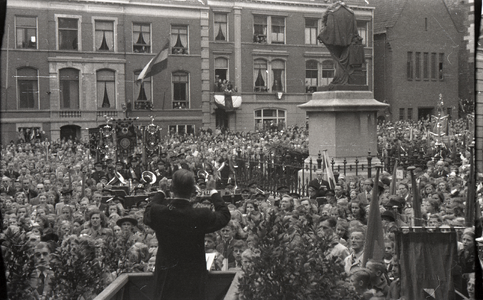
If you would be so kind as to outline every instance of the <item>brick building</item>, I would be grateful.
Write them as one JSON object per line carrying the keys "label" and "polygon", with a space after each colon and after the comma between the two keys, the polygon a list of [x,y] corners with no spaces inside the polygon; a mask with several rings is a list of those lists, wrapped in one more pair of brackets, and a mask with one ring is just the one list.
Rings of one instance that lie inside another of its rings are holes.
{"label": "brick building", "polygon": [[[335,71],[329,52],[315,40],[321,25],[320,19],[328,4],[324,2],[304,1],[242,1],[238,2],[197,0],[177,1],[80,0],[66,1],[17,0],[9,1],[1,54],[2,77],[0,102],[2,143],[43,130],[46,137],[54,139],[69,137],[86,138],[88,129],[104,124],[107,116],[115,119],[138,118],[137,123],[143,126],[151,122],[150,115],[156,116],[155,123],[162,127],[163,131],[194,132],[202,128],[226,127],[239,131],[250,131],[272,124],[281,126],[304,125],[306,120],[305,113],[296,107],[310,99],[314,87],[329,83]],[[354,11],[366,46],[366,81],[371,90],[373,86],[372,67],[373,48],[372,33],[373,8],[363,0],[347,1]],[[170,48],[167,69],[139,84],[135,80],[142,69],[167,43]],[[234,108],[225,101],[225,86],[220,88],[215,81],[228,79],[237,90],[231,94]]]}
{"label": "brick building", "polygon": [[374,27],[374,95],[376,100],[384,101],[392,106],[386,113],[386,118],[393,121],[405,119],[419,120],[435,113],[435,108],[439,101],[440,93],[444,102],[444,107],[447,114],[454,118],[458,117],[458,74],[459,70],[458,53],[460,48],[465,46],[461,43],[464,34],[458,31],[446,5],[443,0],[393,0],[389,1],[375,0],[370,3],[375,6]]}

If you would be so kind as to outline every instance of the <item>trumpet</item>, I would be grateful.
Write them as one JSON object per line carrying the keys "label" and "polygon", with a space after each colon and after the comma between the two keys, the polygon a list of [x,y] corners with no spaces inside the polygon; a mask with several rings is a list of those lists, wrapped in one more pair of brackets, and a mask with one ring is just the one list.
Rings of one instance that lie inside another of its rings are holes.
{"label": "trumpet", "polygon": [[264,191],[257,187],[256,189],[257,193],[261,193],[261,194],[265,195],[265,191]]}
{"label": "trumpet", "polygon": [[157,177],[153,172],[149,171],[143,171],[141,175],[141,182],[151,184],[151,185],[155,183],[157,178]]}

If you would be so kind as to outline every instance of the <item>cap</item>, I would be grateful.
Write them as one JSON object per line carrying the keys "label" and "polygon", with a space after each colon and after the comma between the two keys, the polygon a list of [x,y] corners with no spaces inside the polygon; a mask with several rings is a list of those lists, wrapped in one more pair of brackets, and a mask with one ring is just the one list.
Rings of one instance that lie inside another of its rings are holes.
{"label": "cap", "polygon": [[294,198],[300,198],[300,194],[293,192],[294,193],[289,193],[288,195]]}
{"label": "cap", "polygon": [[107,200],[106,202],[113,202],[118,201],[122,203],[124,203],[125,199],[123,197],[116,195],[114,197]]}
{"label": "cap", "polygon": [[335,192],[332,190],[328,190],[325,192],[325,196],[335,196]]}
{"label": "cap", "polygon": [[288,191],[290,189],[286,186],[281,186],[277,188],[277,191],[280,192]]}
{"label": "cap", "polygon": [[257,185],[257,183],[256,182],[252,182],[250,183],[249,183],[248,187],[256,187]]}
{"label": "cap", "polygon": [[121,161],[117,161],[116,164],[117,165],[121,165],[122,166],[125,164]]}
{"label": "cap", "polygon": [[102,162],[98,162],[94,163],[94,167],[95,165],[97,167],[98,166],[102,167]]}

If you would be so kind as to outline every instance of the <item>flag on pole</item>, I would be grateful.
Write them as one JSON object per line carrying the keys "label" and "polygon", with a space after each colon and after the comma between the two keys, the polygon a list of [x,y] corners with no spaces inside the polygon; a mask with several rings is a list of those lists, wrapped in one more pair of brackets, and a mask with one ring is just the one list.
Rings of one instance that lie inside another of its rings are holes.
{"label": "flag on pole", "polygon": [[327,154],[327,150],[324,150],[323,152],[323,156],[322,169],[327,178],[326,179],[329,184],[331,190],[334,190],[335,188],[335,184],[336,182],[335,177],[331,168],[329,158]]}
{"label": "flag on pole", "polygon": [[379,175],[380,169],[378,166],[376,173],[372,194],[372,198],[370,206],[369,215],[367,219],[368,221],[366,238],[365,239],[364,253],[363,255],[362,266],[365,267],[367,261],[371,259],[382,262],[383,260],[385,249],[383,230],[381,215],[379,207],[379,196],[378,189]]}
{"label": "flag on pole", "polygon": [[[475,197],[476,191],[475,172],[474,163],[474,148],[472,145],[470,148],[470,156],[469,160],[470,164],[470,171],[468,185],[467,195],[466,199],[465,222],[465,226],[469,227],[475,225],[475,205],[479,211],[479,204],[475,203],[477,198]],[[480,213],[477,211],[478,215]]]}
{"label": "flag on pole", "polygon": [[169,50],[169,39],[162,49],[155,57],[151,59],[148,63],[143,69],[139,75],[136,81],[141,81],[145,79],[146,78],[151,77],[159,73],[163,70],[167,68],[167,62]]}

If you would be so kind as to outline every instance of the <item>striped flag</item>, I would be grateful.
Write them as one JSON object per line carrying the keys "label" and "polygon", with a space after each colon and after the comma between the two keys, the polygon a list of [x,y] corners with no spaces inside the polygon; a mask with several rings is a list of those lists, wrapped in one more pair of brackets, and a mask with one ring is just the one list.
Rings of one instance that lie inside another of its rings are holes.
{"label": "striped flag", "polygon": [[146,78],[151,77],[159,73],[163,70],[167,68],[168,57],[169,49],[169,39],[162,49],[155,57],[151,59],[138,76],[137,81],[141,81],[145,79]]}

